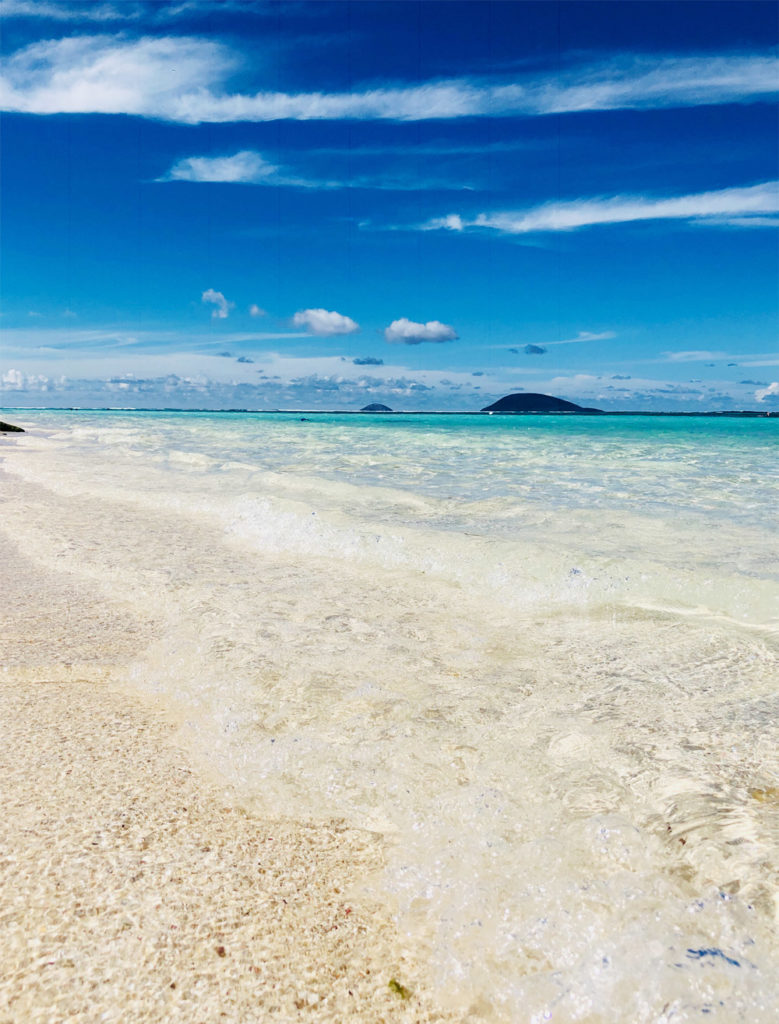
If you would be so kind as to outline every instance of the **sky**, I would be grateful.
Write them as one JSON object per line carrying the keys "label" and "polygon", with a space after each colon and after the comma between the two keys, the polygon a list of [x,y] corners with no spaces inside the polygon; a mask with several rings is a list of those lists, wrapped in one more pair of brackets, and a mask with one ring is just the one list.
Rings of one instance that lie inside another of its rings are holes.
{"label": "sky", "polygon": [[1,0],[0,406],[356,409],[376,401],[397,409],[475,411],[508,392],[542,392],[605,410],[690,411],[779,408],[779,152],[777,130],[779,6],[772,1],[534,2],[261,2],[230,0]]}

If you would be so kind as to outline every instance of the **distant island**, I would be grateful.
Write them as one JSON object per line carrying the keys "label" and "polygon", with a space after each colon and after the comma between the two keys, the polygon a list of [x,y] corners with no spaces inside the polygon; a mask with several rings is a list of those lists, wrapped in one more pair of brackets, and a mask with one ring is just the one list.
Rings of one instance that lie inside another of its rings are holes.
{"label": "distant island", "polygon": [[518,413],[553,413],[557,412],[591,414],[597,414],[603,411],[598,409],[582,407],[574,403],[552,396],[536,393],[517,393],[507,395],[481,410],[483,412]]}
{"label": "distant island", "polygon": [[372,403],[367,405],[360,410],[362,412],[392,412],[393,410],[389,407],[383,404],[379,403]]}

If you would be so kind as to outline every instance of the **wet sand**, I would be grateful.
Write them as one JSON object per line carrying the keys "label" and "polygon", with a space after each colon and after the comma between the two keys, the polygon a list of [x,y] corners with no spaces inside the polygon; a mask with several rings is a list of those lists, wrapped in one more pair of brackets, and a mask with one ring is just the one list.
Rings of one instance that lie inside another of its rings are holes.
{"label": "wet sand", "polygon": [[[219,781],[205,777],[177,742],[177,728],[165,706],[123,690],[116,682],[116,667],[144,644],[152,627],[92,597],[81,581],[45,572],[20,556],[7,538],[0,545],[7,578],[0,621],[0,776],[2,780],[0,816],[0,1023],[131,1021],[242,1022],[281,1020],[398,1022],[455,1020],[435,1008],[425,992],[423,959],[399,939],[390,908],[366,896],[364,883],[383,868],[382,842],[376,834],[340,826],[261,820],[244,812]],[[69,641],[68,621],[79,620],[77,650]],[[100,646],[104,637],[112,636],[112,650]]]}

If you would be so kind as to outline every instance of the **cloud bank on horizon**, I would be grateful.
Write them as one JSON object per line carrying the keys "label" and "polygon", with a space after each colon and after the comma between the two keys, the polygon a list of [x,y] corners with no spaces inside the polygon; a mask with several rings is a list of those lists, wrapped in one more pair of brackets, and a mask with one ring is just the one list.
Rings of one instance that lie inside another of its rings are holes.
{"label": "cloud bank on horizon", "polygon": [[117,394],[136,404],[328,407],[375,400],[426,408],[476,408],[511,390],[545,391],[603,408],[712,409],[779,404],[777,367],[779,179],[775,124],[779,77],[777,13],[759,2],[631,5],[422,1],[412,12],[403,4],[305,2],[274,5],[230,0],[0,1],[5,30],[0,65],[0,109],[3,113],[4,271],[0,396],[15,403],[110,404]]}

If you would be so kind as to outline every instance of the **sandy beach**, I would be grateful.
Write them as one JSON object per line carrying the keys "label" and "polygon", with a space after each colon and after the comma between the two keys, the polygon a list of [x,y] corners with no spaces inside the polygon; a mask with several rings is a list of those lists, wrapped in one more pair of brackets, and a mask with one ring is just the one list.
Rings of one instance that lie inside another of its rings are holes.
{"label": "sandy beach", "polygon": [[[777,770],[774,516],[769,483],[745,506],[742,481],[759,479],[775,439],[758,420],[647,423],[590,419],[528,424],[442,417],[405,423],[323,420],[313,429],[285,416],[41,412],[21,421],[28,433],[0,442],[0,555],[4,585],[0,613],[0,1024],[118,1021],[337,1021],[642,1022],[696,1019],[714,1007],[722,1023],[773,1024],[775,1017]],[[625,492],[602,487],[616,466]]]}
{"label": "sandy beach", "polygon": [[[423,967],[399,940],[390,909],[361,894],[361,884],[382,867],[382,845],[374,834],[333,824],[316,826],[258,819],[244,812],[225,787],[197,771],[186,751],[176,746],[177,727],[164,705],[122,691],[112,680],[118,666],[144,643],[150,626],[124,615],[64,573],[60,579],[24,560],[5,537],[0,545],[7,578],[2,610],[3,672],[0,681],[0,771],[3,779],[0,824],[0,932],[3,948],[0,1002],[1,1024],[53,1021],[257,1021],[280,1020],[440,1021],[454,1019],[436,1010],[425,994]],[[68,623],[79,621],[78,642],[71,642]]]}

